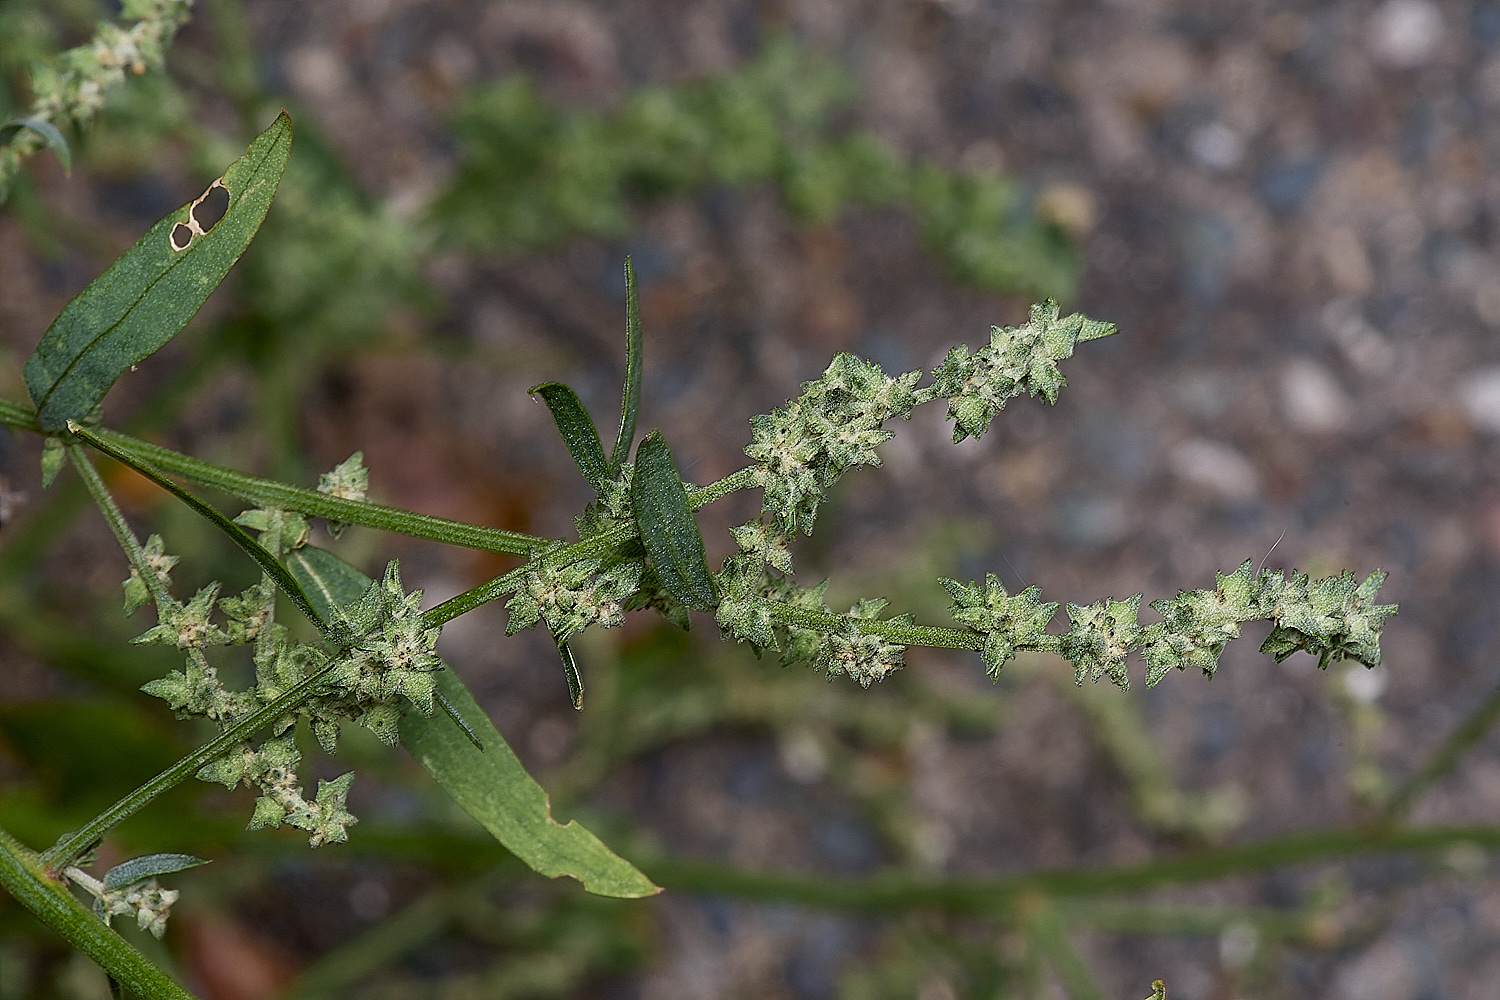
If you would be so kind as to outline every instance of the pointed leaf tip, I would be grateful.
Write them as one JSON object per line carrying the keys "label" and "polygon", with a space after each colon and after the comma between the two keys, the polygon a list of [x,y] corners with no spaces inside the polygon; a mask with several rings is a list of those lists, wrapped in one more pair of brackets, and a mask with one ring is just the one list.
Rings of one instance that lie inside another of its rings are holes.
{"label": "pointed leaf tip", "polygon": [[611,478],[617,476],[628,456],[636,429],[641,396],[643,361],[643,335],[637,286],[631,259],[627,256],[624,267],[626,280],[627,340],[626,376],[622,392],[621,422],[611,458],[610,469]]}

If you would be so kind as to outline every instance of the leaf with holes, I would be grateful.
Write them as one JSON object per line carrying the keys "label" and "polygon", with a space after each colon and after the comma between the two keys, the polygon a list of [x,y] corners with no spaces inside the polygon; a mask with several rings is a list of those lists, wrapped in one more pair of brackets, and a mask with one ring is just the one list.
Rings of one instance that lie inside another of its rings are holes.
{"label": "leaf with holes", "polygon": [[289,157],[293,126],[285,110],[201,196],[161,220],[61,311],[24,367],[25,378],[43,431],[60,431],[69,420],[83,420],[122,374],[166,344],[196,313],[250,243],[267,212]]}

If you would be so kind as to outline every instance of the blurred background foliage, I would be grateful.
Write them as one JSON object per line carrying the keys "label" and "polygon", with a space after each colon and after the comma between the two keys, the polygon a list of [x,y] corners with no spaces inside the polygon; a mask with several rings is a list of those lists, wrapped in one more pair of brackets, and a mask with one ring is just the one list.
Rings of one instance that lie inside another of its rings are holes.
{"label": "blurred background foliage", "polygon": [[[287,4],[202,0],[160,72],[132,78],[76,143],[72,176],[39,154],[0,215],[5,394],[22,397],[19,367],[53,313],[158,216],[196,195],[284,103],[297,123],[293,160],[258,240],[192,328],[109,399],[109,420],[216,461],[305,483],[358,447],[370,456],[378,498],[516,529],[564,533],[585,495],[525,386],[565,374],[598,414],[618,383],[622,256],[631,251],[645,287],[648,419],[661,423],[699,482],[734,467],[750,413],[769,410],[846,347],[906,369],[984,328],[948,329],[930,302],[953,297],[986,322],[1016,319],[1034,297],[1078,298],[1093,201],[1075,185],[1005,168],[993,144],[914,150],[882,137],[851,54],[806,42],[774,3],[735,16],[736,56],[714,71],[664,72],[652,52],[626,55],[627,71],[602,83],[588,58],[603,45],[574,5],[494,4],[508,56],[478,62],[439,36],[426,63],[413,54],[432,4],[327,4],[323,29],[371,57],[356,70],[299,41]],[[595,899],[522,870],[427,784],[419,769],[357,731],[346,734],[339,765],[359,771],[352,843],[309,855],[299,837],[241,831],[245,803],[209,786],[186,786],[121,827],[105,852],[191,851],[216,862],[175,879],[185,897],[159,957],[209,1000],[276,997],[630,997],[963,998],[1144,996],[1150,977],[1185,970],[1172,997],[1287,996],[1316,955],[1333,964],[1381,939],[1403,895],[1482,873],[1492,831],[1446,832],[1421,841],[1421,859],[1379,869],[1342,863],[1356,851],[1394,848],[1380,829],[1358,826],[1300,840],[1254,815],[1244,775],[1211,764],[1241,697],[1286,719],[1311,800],[1338,798],[1366,818],[1382,793],[1381,708],[1354,677],[1281,675],[1240,656],[1230,700],[1182,703],[1075,686],[1057,662],[1023,659],[992,688],[973,661],[913,651],[910,668],[870,692],[775,667],[703,636],[645,624],[580,641],[589,701],[575,719],[549,649],[525,636],[500,644],[501,619],[481,614],[450,627],[447,651],[566,815],[578,815],[672,891],[646,905]],[[0,672],[0,824],[31,845],[46,844],[201,738],[136,690],[173,663],[126,641],[140,628],[119,617],[116,558],[71,481],[40,495],[34,440],[0,442]],[[874,592],[932,622],[946,611],[937,575],[978,576],[1009,551],[1031,578],[1049,552],[1014,546],[943,500],[1000,494],[1014,507],[1046,507],[1063,447],[1082,442],[1087,475],[1136,483],[1130,434],[1050,435],[1041,417],[1017,413],[1005,467],[920,465],[935,426],[893,441],[888,486],[867,477],[837,497],[799,564],[834,575],[835,602]],[[113,5],[85,0],[7,0],[0,8],[0,120],[25,112],[30,66],[84,40]],[[0,999],[105,997],[104,979],[7,900],[0,900]],[[179,582],[248,584],[251,569],[203,526],[120,471],[110,481],[134,519],[186,556]],[[392,553],[439,598],[506,567],[500,560],[382,540],[355,528],[337,546],[366,569]],[[1105,584],[1089,582],[1113,511],[1082,492],[1058,504],[1057,531],[1091,601]],[[351,119],[378,106],[407,132],[381,146],[351,141]],[[1189,299],[1221,255],[1196,228],[1184,235]],[[803,298],[761,260],[788,253],[810,289]],[[935,3],[909,5],[918,36],[956,14]],[[958,802],[983,817],[967,836],[941,820]],[[1258,851],[1223,845],[1245,827],[1270,838]],[[711,555],[733,517],[704,512]],[[1064,113],[1042,87],[1026,98],[1043,118]],[[1181,779],[1185,743],[1209,763]],[[1173,339],[1142,321],[1148,354]],[[411,88],[395,88],[391,66],[410,67]]]}

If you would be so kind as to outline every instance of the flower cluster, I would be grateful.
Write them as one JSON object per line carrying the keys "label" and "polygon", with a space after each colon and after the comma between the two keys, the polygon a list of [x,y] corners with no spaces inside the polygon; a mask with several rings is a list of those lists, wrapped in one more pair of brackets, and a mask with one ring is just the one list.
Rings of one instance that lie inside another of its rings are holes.
{"label": "flower cluster", "polygon": [[599,485],[597,498],[586,506],[583,512],[574,519],[580,539],[584,539],[608,532],[620,526],[633,523],[634,513],[631,497],[631,489],[634,473],[634,463],[623,461],[617,478],[605,480]]}
{"label": "flower cluster", "polygon": [[1380,663],[1379,637],[1383,620],[1396,612],[1396,605],[1373,603],[1386,575],[1377,571],[1360,583],[1348,572],[1313,582],[1304,574],[1267,571],[1256,576],[1248,559],[1231,574],[1217,574],[1214,589],[1179,592],[1176,597],[1151,602],[1163,621],[1143,626],[1137,620],[1142,594],[1123,600],[1108,599],[1087,605],[1068,604],[1069,631],[1059,636],[1045,630],[1059,605],[1040,601],[1037,587],[1010,596],[992,574],[983,589],[951,580],[942,581],[954,599],[950,612],[956,620],[984,636],[982,651],[992,678],[1015,652],[1023,650],[1056,652],[1074,664],[1077,682],[1105,677],[1128,689],[1127,654],[1139,650],[1147,663],[1146,684],[1153,687],[1172,669],[1198,668],[1211,677],[1226,643],[1238,636],[1245,621],[1270,620],[1275,626],[1260,649],[1280,661],[1298,650],[1318,655],[1320,668],[1335,660],[1353,660],[1372,668]]}
{"label": "flower cluster", "polygon": [[331,721],[339,717],[353,718],[391,746],[397,745],[401,698],[429,717],[434,709],[435,673],[445,666],[435,650],[440,630],[425,623],[420,606],[423,591],[404,592],[397,561],[391,561],[381,582],[373,582],[357,604],[340,609],[345,634],[359,637],[342,655],[328,677],[331,693],[315,698],[308,704],[314,713],[314,730],[325,747],[331,750],[337,727]]}
{"label": "flower cluster", "polygon": [[1070,357],[1076,343],[1101,338],[1117,332],[1114,324],[1096,321],[1079,314],[1060,318],[1058,305],[1050,300],[1031,307],[1029,322],[1019,327],[992,327],[991,344],[971,354],[966,346],[953,347],[941,365],[932,372],[934,383],[921,394],[921,401],[936,398],[949,399],[948,417],[955,421],[954,440],[956,444],[968,436],[979,437],[1008,400],[1024,391],[1054,403],[1065,380],[1056,362]]}
{"label": "flower cluster", "polygon": [[881,465],[875,447],[894,436],[881,425],[892,416],[908,418],[918,399],[913,390],[922,373],[916,370],[893,378],[885,375],[879,366],[851,354],[838,354],[819,380],[804,383],[802,396],[769,414],[752,417],[752,442],[744,451],[755,463],[757,482],[765,491],[764,507],[777,529],[788,535],[811,532],[817,511],[829,487],[847,470],[858,465]]}
{"label": "flower cluster", "polygon": [[790,641],[794,637],[783,628],[779,629],[772,615],[772,601],[818,612],[826,612],[827,608],[822,599],[826,581],[813,588],[798,588],[790,578],[768,573],[766,564],[752,555],[729,556],[715,579],[721,600],[715,612],[721,634],[725,639],[749,643],[758,653],[765,649],[784,651],[788,660],[806,659],[803,646]]}
{"label": "flower cluster", "polygon": [[179,890],[162,889],[154,878],[146,882],[123,889],[111,891],[100,897],[98,902],[108,918],[133,913],[138,929],[147,931],[159,939],[163,936],[172,906],[180,896]]}
{"label": "flower cluster", "polygon": [[[808,659],[816,667],[825,671],[829,677],[845,675],[866,688],[904,666],[904,645],[890,643],[878,634],[861,629],[858,622],[878,619],[879,612],[889,603],[883,599],[863,599],[850,608],[841,627],[823,635],[821,643]],[[902,624],[911,624],[912,615],[902,615],[890,620]]]}
{"label": "flower cluster", "polygon": [[[250,828],[288,824],[307,831],[313,846],[347,840],[346,828],[357,820],[344,808],[352,773],[320,784],[314,800],[305,799],[295,768],[301,757],[290,732],[298,716],[306,719],[324,751],[335,752],[341,720],[353,720],[395,746],[403,700],[429,716],[434,711],[435,672],[444,666],[435,649],[440,629],[427,625],[420,610],[421,592],[405,593],[396,562],[391,562],[382,580],[371,584],[359,601],[337,610],[331,632],[341,637],[339,650],[290,641],[285,627],[275,622],[276,586],[266,577],[237,596],[218,599],[218,583],[203,588],[185,605],[166,595],[158,600],[158,623],[135,641],[176,646],[186,652],[185,668],[143,685],[143,690],[166,701],[180,717],[204,717],[226,729],[273,702],[307,678],[328,668],[324,685],[295,711],[272,723],[272,736],[257,747],[247,742],[202,768],[197,777],[233,788],[242,782],[260,790]],[[235,521],[257,532],[261,544],[279,558],[307,543],[309,529],[305,517],[272,508],[244,512]],[[252,645],[256,684],[245,691],[229,691],[205,653],[208,646]],[[153,536],[142,549],[146,571],[155,575],[165,595],[175,558],[163,553],[160,539]],[[359,477],[356,455],[324,481],[342,489]],[[138,566],[126,582],[127,608],[133,611],[146,587]]]}
{"label": "flower cluster", "polygon": [[[340,499],[362,502],[368,498],[369,472],[363,463],[363,452],[356,451],[331,471],[320,475],[317,491]],[[346,525],[341,522],[331,520],[326,524],[331,537],[338,538]]]}
{"label": "flower cluster", "polygon": [[[169,574],[180,558],[165,553],[163,540],[158,534],[151,534],[142,550],[150,571],[164,590],[170,585]],[[127,617],[150,601],[150,589],[138,570],[132,565],[129,578],[122,584],[125,596],[124,611]]]}
{"label": "flower cluster", "polygon": [[359,821],[344,807],[354,772],[348,772],[330,781],[320,779],[315,801],[307,801],[294,769],[301,757],[291,732],[264,741],[259,750],[243,744],[240,750],[207,764],[197,775],[201,780],[219,782],[231,790],[243,782],[261,790],[247,829],[275,828],[284,823],[309,833],[309,845],[315,848],[327,843],[345,842],[348,838],[347,827]]}
{"label": "flower cluster", "polygon": [[[165,49],[179,26],[187,20],[191,0],[125,0],[120,14],[137,21],[127,28],[103,21],[89,41],[60,55],[55,66],[39,65],[33,72],[32,87],[35,97],[29,117],[59,126],[70,122],[85,125],[104,105],[109,91],[124,81],[127,72],[137,74],[162,65]],[[45,138],[34,130],[22,129],[0,148],[0,202],[23,158],[41,149]]]}
{"label": "flower cluster", "polygon": [[520,587],[506,603],[510,614],[506,634],[510,635],[544,620],[551,634],[559,641],[591,625],[613,627],[623,623],[626,603],[637,591],[642,579],[643,565],[639,559],[622,559],[610,562],[595,558],[561,566],[551,563],[544,553],[535,558]]}
{"label": "flower cluster", "polygon": [[[725,638],[750,643],[757,653],[766,648],[780,651],[782,665],[804,662],[824,671],[829,677],[848,676],[866,688],[904,666],[904,645],[889,642],[878,633],[861,627],[861,622],[875,621],[888,602],[882,599],[865,599],[856,603],[846,615],[835,615],[823,600],[827,580],[811,588],[799,588],[791,578],[767,572],[767,564],[751,552],[728,558],[716,579],[722,596],[716,614],[721,633]],[[903,615],[889,621],[910,625],[911,615]]]}
{"label": "flower cluster", "polygon": [[1021,651],[1058,651],[1058,638],[1045,631],[1059,604],[1040,601],[1040,588],[1031,587],[1015,595],[1009,595],[994,574],[988,574],[984,588],[945,578],[939,581],[954,599],[950,611],[955,620],[987,636],[981,652],[988,674],[995,679],[1004,664]]}
{"label": "flower cluster", "polygon": [[1379,665],[1381,657],[1379,643],[1382,621],[1397,612],[1397,605],[1372,603],[1385,579],[1384,572],[1374,572],[1361,583],[1348,571],[1312,583],[1306,575],[1293,573],[1291,579],[1283,583],[1279,573],[1270,576],[1265,586],[1264,600],[1271,605],[1276,626],[1261,647],[1261,651],[1272,654],[1278,662],[1299,650],[1318,655],[1320,667],[1326,668],[1331,659],[1350,659],[1370,667]]}

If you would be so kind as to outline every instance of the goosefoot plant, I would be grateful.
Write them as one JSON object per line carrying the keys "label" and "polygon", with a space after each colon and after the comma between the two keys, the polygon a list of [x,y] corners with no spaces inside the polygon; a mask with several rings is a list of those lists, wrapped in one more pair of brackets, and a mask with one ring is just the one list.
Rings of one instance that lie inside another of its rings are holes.
{"label": "goosefoot plant", "polygon": [[[292,126],[285,112],[198,198],[162,219],[61,312],[24,368],[33,407],[0,399],[0,422],[45,435],[44,482],[72,464],[130,563],[124,610],[154,605],[157,622],[135,640],[180,649],[184,667],[144,686],[180,716],[213,720],[220,734],[39,854],[0,831],[0,885],[104,968],[118,988],[153,997],[190,996],[108,927],[113,916],[133,914],[139,926],[160,936],[177,895],[154,880],[202,861],[185,855],[148,854],[93,877],[84,870],[95,848],[114,826],[187,777],[257,789],[250,828],[290,825],[306,832],[313,847],[347,840],[356,821],[346,804],[352,773],[305,788],[297,774],[296,726],[304,721],[324,751],[334,753],[342,723],[356,722],[393,746],[403,743],[455,800],[518,857],[544,876],[571,875],[592,893],[633,899],[659,891],[648,878],[578,824],[553,821],[547,798],[436,650],[443,623],[493,600],[508,598],[509,632],[542,625],[555,641],[575,707],[585,695],[569,639],[590,625],[616,626],[632,611],[651,610],[686,628],[690,611],[713,613],[723,637],[868,687],[899,668],[911,644],[974,650],[992,678],[1020,651],[1054,652],[1073,664],[1077,683],[1104,678],[1128,688],[1128,655],[1142,654],[1149,686],[1175,668],[1214,673],[1222,650],[1248,620],[1274,624],[1262,648],[1279,660],[1299,651],[1377,665],[1381,623],[1396,607],[1374,603],[1383,573],[1358,581],[1349,573],[1315,581],[1298,572],[1253,572],[1249,560],[1205,588],[1151,603],[1162,621],[1139,622],[1141,595],[1066,606],[1067,629],[1049,631],[1058,608],[1033,587],[1011,595],[992,574],[982,583],[944,579],[956,626],[919,625],[908,615],[882,617],[887,601],[869,597],[838,613],[824,602],[825,583],[803,587],[795,579],[791,543],[812,529],[827,492],[851,468],[880,464],[877,448],[918,405],[945,400],[956,442],[981,435],[1009,400],[1024,393],[1054,402],[1065,381],[1058,366],[1079,344],[1115,333],[1115,326],[1040,303],[1020,327],[994,327],[985,347],[954,347],[925,381],[921,370],[893,376],[853,354],[841,354],[794,400],[753,420],[748,467],[705,487],[683,482],[662,432],[652,430],[635,447],[643,339],[634,279],[627,259],[627,362],[620,425],[609,453],[576,393],[559,382],[534,387],[596,497],[576,519],[577,540],[540,538],[368,503],[368,474],[357,452],[309,490],[219,467],[104,427],[98,408],[110,385],[179,332],[249,244],[269,207],[290,153]],[[184,601],[172,593],[173,557],[158,535],[139,541],[89,458],[92,447],[156,482],[220,530],[262,569],[259,582],[225,598],[214,582]],[[331,534],[354,523],[528,559],[519,567],[423,612],[392,561],[377,581],[312,542],[310,518],[323,518]],[[712,571],[693,511],[747,487],[765,494],[760,516],[731,530],[739,551]],[[246,645],[256,670],[251,687],[233,692],[219,677],[214,649]],[[238,495],[252,506],[232,519],[198,498],[178,480]],[[298,641],[277,617],[278,592],[318,631],[317,641]],[[64,882],[94,898],[90,912]]]}

